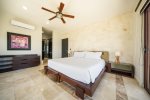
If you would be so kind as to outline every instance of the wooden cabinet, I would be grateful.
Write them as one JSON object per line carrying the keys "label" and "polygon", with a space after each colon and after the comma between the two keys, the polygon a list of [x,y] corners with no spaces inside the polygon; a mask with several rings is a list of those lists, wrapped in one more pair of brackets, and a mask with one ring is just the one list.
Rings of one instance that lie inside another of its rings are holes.
{"label": "wooden cabinet", "polygon": [[40,64],[40,56],[34,55],[16,55],[18,56],[14,56],[13,63],[13,69],[19,69],[26,68],[30,67],[37,66]]}
{"label": "wooden cabinet", "polygon": [[32,55],[14,55],[8,56],[10,55],[4,56],[6,55],[0,56],[0,72],[3,72],[3,70],[9,69],[13,70],[25,68],[37,66],[40,64],[40,56],[39,56],[35,54],[30,54]]}

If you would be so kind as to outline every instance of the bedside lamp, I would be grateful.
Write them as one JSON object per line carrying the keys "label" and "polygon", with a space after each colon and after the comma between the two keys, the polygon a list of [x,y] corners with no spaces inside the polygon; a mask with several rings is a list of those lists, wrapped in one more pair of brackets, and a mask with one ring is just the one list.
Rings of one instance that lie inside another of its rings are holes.
{"label": "bedside lamp", "polygon": [[119,61],[120,55],[121,55],[119,51],[115,52],[115,58],[116,56],[115,62],[116,64],[120,64],[120,59]]}

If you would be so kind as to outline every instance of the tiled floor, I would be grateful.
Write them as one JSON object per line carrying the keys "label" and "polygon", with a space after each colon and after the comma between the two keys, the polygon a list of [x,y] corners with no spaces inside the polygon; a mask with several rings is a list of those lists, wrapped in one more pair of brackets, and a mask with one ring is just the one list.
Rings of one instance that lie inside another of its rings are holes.
{"label": "tiled floor", "polygon": [[[2,73],[0,75],[0,100],[77,100],[72,95],[67,92],[57,84],[51,80],[46,76],[42,74],[39,70],[43,68],[43,65],[35,67],[10,72]],[[103,78],[91,99],[96,100],[116,100],[116,76],[117,75],[113,74],[106,73]],[[143,88],[138,86],[137,82],[133,79],[125,77],[123,77],[124,86],[126,91],[127,97],[128,100],[150,100],[150,96],[147,93]],[[126,100],[124,99],[119,99],[122,100]]]}

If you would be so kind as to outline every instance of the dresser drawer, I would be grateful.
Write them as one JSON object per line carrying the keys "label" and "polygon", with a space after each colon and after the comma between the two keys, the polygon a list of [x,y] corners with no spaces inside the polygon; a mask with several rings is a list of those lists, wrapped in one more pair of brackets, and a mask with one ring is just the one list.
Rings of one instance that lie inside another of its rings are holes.
{"label": "dresser drawer", "polygon": [[31,66],[27,63],[19,63],[21,64],[13,65],[14,66],[13,69],[18,69],[27,68]]}

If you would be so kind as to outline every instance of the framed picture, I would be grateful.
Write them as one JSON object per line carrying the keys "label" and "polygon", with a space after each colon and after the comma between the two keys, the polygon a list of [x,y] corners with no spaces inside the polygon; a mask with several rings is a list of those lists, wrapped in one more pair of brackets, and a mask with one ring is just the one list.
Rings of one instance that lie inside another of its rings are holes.
{"label": "framed picture", "polygon": [[18,33],[7,32],[7,50],[31,50],[31,36],[27,35],[17,34]]}

